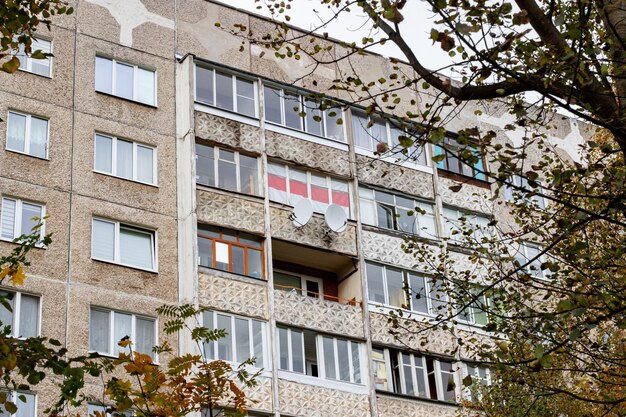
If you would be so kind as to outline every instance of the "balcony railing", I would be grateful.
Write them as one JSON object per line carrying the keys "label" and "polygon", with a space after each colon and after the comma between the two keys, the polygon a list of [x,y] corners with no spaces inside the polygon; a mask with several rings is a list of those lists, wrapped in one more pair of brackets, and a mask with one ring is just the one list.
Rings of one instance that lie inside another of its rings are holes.
{"label": "balcony railing", "polygon": [[308,296],[306,297],[316,298],[348,305],[353,306],[357,306],[362,308],[362,302],[357,301],[356,298],[348,299],[337,297],[331,295],[323,294],[303,289],[299,287],[289,286],[274,284],[274,289],[281,290],[290,292],[294,292],[302,296]]}

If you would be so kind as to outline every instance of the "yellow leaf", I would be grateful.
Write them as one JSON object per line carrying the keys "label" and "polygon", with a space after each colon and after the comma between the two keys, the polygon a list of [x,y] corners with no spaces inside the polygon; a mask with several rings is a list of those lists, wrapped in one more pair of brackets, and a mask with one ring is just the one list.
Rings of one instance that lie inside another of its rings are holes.
{"label": "yellow leaf", "polygon": [[19,285],[19,286],[23,285],[26,278],[26,275],[22,267],[23,266],[19,266],[18,265],[17,270],[12,271],[9,278],[11,282],[15,285]]}
{"label": "yellow leaf", "polygon": [[131,345],[132,343],[132,342],[128,337],[124,337],[126,338],[121,339],[118,343],[119,346],[125,348]]}
{"label": "yellow leaf", "polygon": [[3,271],[0,271],[0,280],[5,278],[9,273],[11,269],[9,268],[11,267],[7,266],[6,267],[1,270]]}

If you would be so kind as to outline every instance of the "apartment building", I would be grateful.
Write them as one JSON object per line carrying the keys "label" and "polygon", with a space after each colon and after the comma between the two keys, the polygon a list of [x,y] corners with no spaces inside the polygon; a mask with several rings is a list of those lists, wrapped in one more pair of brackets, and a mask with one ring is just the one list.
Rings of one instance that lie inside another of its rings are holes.
{"label": "apartment building", "polygon": [[[250,416],[452,416],[464,394],[460,382],[468,373],[488,383],[489,372],[458,348],[455,336],[478,333],[486,318],[477,311],[467,313],[457,335],[434,329],[425,344],[415,337],[394,338],[386,314],[404,305],[406,315],[428,321],[440,299],[428,266],[402,250],[403,235],[412,234],[425,244],[438,249],[464,215],[485,226],[493,215],[492,187],[482,174],[488,163],[469,168],[450,155],[437,165],[431,160],[437,149],[415,147],[411,161],[374,155],[380,141],[397,148],[400,131],[384,119],[371,120],[361,108],[346,105],[349,96],[336,95],[336,105],[320,112],[308,96],[314,79],[320,92],[344,71],[343,64],[322,65],[311,75],[293,84],[310,70],[309,63],[278,59],[214,26],[242,23],[256,32],[272,30],[268,20],[214,1],[75,0],[75,14],[56,18],[50,30],[37,29],[38,46],[55,54],[47,60],[24,59],[18,74],[0,74],[0,138],[1,251],[8,252],[14,245],[9,241],[32,228],[31,218],[47,216],[44,233],[53,233],[53,245],[34,252],[27,284],[15,291],[13,314],[3,313],[2,322],[12,321],[15,337],[39,335],[59,339],[73,355],[95,352],[115,357],[118,339],[128,334],[143,353],[167,338],[153,309],[165,303],[193,303],[210,309],[201,317],[204,326],[227,329],[228,337],[204,348],[207,355],[236,363],[254,355],[263,371],[251,393]],[[22,416],[40,415],[55,397],[51,380],[28,395]],[[376,54],[352,57],[351,64],[375,80],[390,69],[390,63]],[[566,120],[549,134],[565,143],[583,140],[575,121]],[[469,107],[449,121],[450,142],[458,130],[478,120]],[[510,116],[500,110],[477,121],[504,134]],[[407,87],[397,111],[407,111],[412,100],[423,104],[425,93]],[[189,340],[171,338],[170,343],[183,353],[194,349]],[[464,251],[453,243],[448,246],[463,266]],[[424,297],[406,299],[405,286]],[[448,188],[459,181],[466,184],[458,194]],[[295,207],[311,208],[304,221]],[[87,390],[97,399],[100,387],[95,383]],[[416,206],[423,213],[409,215]]]}

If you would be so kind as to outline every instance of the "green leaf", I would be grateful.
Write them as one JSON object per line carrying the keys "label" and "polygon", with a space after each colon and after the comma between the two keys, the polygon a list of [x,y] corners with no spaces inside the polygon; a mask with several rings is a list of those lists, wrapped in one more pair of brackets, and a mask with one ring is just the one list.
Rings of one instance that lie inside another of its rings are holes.
{"label": "green leaf", "polygon": [[540,345],[535,346],[534,351],[533,350],[534,355],[537,359],[541,359],[544,355],[545,350],[543,346],[543,345],[538,344]]}
{"label": "green leaf", "polygon": [[14,73],[19,69],[20,63],[19,59],[15,56],[8,61],[6,62],[2,65],[2,70],[5,72],[10,73]]}

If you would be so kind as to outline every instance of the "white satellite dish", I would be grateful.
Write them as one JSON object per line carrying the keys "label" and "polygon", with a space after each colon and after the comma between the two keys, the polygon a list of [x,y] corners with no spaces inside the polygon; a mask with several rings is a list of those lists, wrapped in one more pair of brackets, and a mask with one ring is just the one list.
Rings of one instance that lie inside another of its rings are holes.
{"label": "white satellite dish", "polygon": [[325,215],[325,221],[329,228],[333,231],[338,233],[342,232],[346,229],[347,223],[347,216],[344,209],[340,206],[336,204],[332,204],[328,206]]}
{"label": "white satellite dish", "polygon": [[301,199],[294,207],[292,212],[288,218],[292,221],[295,227],[301,227],[308,223],[311,218],[313,214],[313,207],[311,201],[308,199]]}

